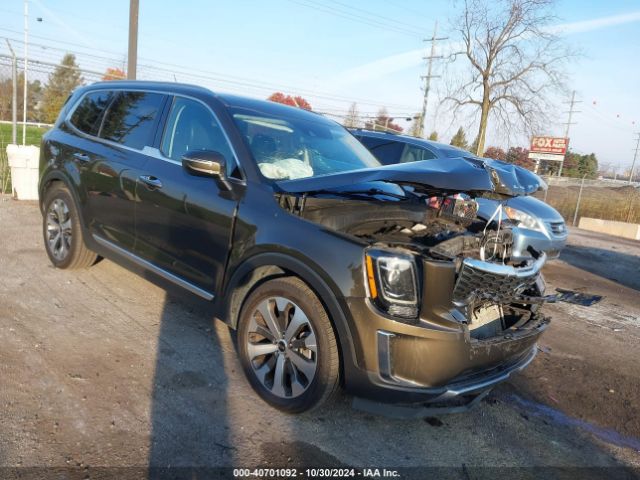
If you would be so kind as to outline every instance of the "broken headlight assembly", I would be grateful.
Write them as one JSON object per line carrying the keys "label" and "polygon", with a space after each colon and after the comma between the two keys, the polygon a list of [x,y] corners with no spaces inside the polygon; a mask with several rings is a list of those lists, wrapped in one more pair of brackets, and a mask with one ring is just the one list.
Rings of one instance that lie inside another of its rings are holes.
{"label": "broken headlight assembly", "polygon": [[516,209],[512,207],[506,206],[504,210],[508,218],[518,226],[518,227],[531,230],[542,232],[544,233],[544,229],[538,219],[520,210]]}
{"label": "broken headlight assembly", "polygon": [[368,250],[365,256],[366,271],[370,297],[375,305],[392,316],[415,319],[418,315],[419,305],[418,268],[413,255],[400,252],[381,250]]}

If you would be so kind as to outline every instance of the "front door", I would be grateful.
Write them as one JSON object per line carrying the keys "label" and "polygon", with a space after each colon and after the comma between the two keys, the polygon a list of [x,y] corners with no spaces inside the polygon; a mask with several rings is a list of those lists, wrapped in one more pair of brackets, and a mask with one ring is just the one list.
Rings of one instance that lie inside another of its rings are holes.
{"label": "front door", "polygon": [[227,172],[233,172],[237,164],[234,155],[220,124],[210,109],[199,101],[182,97],[175,97],[170,109],[157,157],[149,159],[137,182],[136,195],[138,201],[136,213],[136,254],[168,274],[179,283],[205,298],[211,298],[221,282],[230,246],[234,217],[238,202],[234,193],[219,187],[215,179],[191,174],[181,166],[181,158],[185,153],[196,150],[212,150],[220,152],[228,160]]}

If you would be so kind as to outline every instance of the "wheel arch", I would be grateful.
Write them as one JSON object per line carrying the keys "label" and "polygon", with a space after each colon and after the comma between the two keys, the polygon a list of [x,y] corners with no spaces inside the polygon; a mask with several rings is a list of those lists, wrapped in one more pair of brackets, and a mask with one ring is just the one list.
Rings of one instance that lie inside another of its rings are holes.
{"label": "wheel arch", "polygon": [[323,276],[306,263],[295,257],[281,253],[261,253],[247,259],[236,268],[225,287],[223,297],[225,301],[222,307],[223,317],[232,328],[236,329],[241,308],[244,302],[255,288],[265,281],[282,276],[296,276],[306,283],[314,292],[325,308],[337,337],[337,341],[341,362],[341,376],[357,366],[357,347],[352,332],[353,330],[345,313],[346,302],[341,301],[335,285],[331,286],[329,281],[324,280]]}
{"label": "wheel arch", "polygon": [[47,191],[56,183],[62,183],[70,192],[77,205],[79,205],[79,199],[76,190],[73,186],[73,182],[62,170],[54,170],[47,173],[40,179],[39,186],[39,202],[41,210],[44,208],[44,198]]}

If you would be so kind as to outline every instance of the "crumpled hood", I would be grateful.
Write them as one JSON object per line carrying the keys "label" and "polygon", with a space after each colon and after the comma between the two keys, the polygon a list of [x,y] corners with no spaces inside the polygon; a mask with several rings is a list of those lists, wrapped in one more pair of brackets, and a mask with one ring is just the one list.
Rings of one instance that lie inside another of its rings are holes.
{"label": "crumpled hood", "polygon": [[290,180],[277,181],[277,186],[283,191],[289,193],[301,193],[335,189],[353,185],[380,181],[414,186],[419,189],[444,193],[465,193],[474,194],[491,193],[509,196],[528,195],[540,189],[547,189],[546,183],[537,175],[521,167],[490,159],[460,157],[428,160],[363,169],[321,176]]}

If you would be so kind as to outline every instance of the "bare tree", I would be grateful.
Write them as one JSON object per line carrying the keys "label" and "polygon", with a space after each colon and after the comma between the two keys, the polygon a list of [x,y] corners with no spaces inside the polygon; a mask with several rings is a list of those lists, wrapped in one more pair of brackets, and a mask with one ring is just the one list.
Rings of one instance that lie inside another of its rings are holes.
{"label": "bare tree", "polygon": [[355,102],[350,105],[350,106],[346,116],[344,120],[344,126],[347,128],[356,128],[360,125],[359,111]]}
{"label": "bare tree", "polygon": [[484,150],[488,121],[491,114],[509,132],[517,119],[527,132],[546,122],[552,96],[564,90],[564,71],[567,61],[574,55],[550,27],[555,18],[549,11],[554,0],[465,0],[463,14],[455,21],[454,30],[461,36],[462,54],[468,63],[468,72],[442,101],[451,104],[455,115],[460,109],[471,108],[480,112],[478,139],[475,153],[481,155]]}
{"label": "bare tree", "polygon": [[422,117],[421,113],[417,113],[412,117],[413,121],[409,129],[409,135],[418,138],[422,138],[423,127],[422,126]]}

